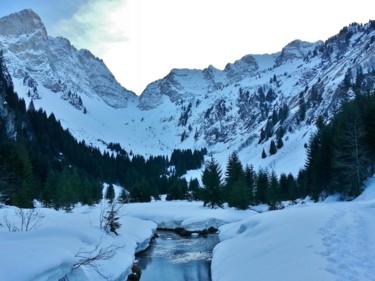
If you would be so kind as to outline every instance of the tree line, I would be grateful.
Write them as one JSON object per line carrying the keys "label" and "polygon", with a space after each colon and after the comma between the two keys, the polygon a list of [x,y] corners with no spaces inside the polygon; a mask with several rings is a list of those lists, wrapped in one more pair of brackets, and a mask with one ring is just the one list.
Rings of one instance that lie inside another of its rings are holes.
{"label": "tree line", "polygon": [[311,195],[314,200],[336,193],[340,193],[343,199],[349,199],[359,195],[363,189],[363,181],[374,173],[375,153],[375,93],[357,95],[352,101],[344,103],[340,110],[329,124],[325,124],[320,117],[317,122],[317,132],[311,137],[307,146],[307,161],[304,169],[300,171],[299,176],[307,193]]}
{"label": "tree line", "polygon": [[202,177],[203,188],[201,188],[196,196],[203,201],[205,206],[213,208],[218,207],[222,207],[224,203],[228,203],[229,207],[234,207],[240,209],[248,209],[250,205],[263,204],[268,204],[271,209],[276,209],[281,207],[281,201],[288,200],[295,200],[303,195],[298,187],[297,179],[291,174],[282,174],[279,178],[274,171],[270,171],[267,169],[262,169],[255,171],[252,165],[243,166],[236,152],[233,152],[229,157],[224,175],[216,160],[212,156],[208,161],[203,172]]}
{"label": "tree line", "polygon": [[342,200],[352,199],[360,194],[363,190],[363,182],[374,173],[375,155],[375,93],[359,94],[352,100],[345,102],[330,122],[326,125],[320,116],[316,121],[317,131],[310,138],[306,146],[307,158],[304,168],[300,170],[296,177],[291,174],[282,174],[278,177],[274,171],[263,169],[256,172],[252,165],[243,166],[235,152],[229,157],[224,176],[219,165],[212,156],[206,164],[202,176],[203,187],[197,197],[204,201],[204,205],[212,207],[221,206],[226,202],[229,206],[241,209],[247,209],[251,205],[263,203],[268,204],[271,209],[281,208],[281,201],[302,198],[309,196],[315,201],[321,200],[332,194],[339,194]]}

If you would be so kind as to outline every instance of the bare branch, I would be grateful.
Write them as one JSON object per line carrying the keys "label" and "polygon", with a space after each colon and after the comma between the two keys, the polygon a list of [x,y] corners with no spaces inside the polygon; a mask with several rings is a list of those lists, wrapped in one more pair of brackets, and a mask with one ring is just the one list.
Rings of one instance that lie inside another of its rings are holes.
{"label": "bare branch", "polygon": [[18,227],[14,222],[10,221],[10,220],[7,212],[4,213],[3,218],[3,222],[10,232],[29,231],[39,228],[41,224],[41,222],[45,216],[44,215],[40,210],[36,209],[31,209],[27,210],[19,208],[18,208],[14,210],[15,215],[18,219],[19,220]]}
{"label": "bare branch", "polygon": [[12,223],[9,219],[7,211],[5,211],[3,215],[3,222],[7,228],[9,232],[14,232],[18,231],[14,224],[15,223]]}
{"label": "bare branch", "polygon": [[72,267],[72,271],[76,270],[82,267],[89,267],[93,269],[96,273],[106,280],[108,280],[111,278],[109,276],[105,276],[104,274],[100,272],[100,265],[97,264],[98,261],[108,260],[112,258],[121,247],[119,247],[111,245],[103,248],[99,248],[100,244],[100,243],[95,246],[93,250],[89,251],[80,251],[74,256],[78,258],[78,260]]}

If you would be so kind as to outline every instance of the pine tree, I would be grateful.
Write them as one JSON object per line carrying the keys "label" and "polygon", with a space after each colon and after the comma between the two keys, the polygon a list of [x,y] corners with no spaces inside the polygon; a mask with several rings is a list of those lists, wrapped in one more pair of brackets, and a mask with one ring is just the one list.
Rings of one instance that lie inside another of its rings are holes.
{"label": "pine tree", "polygon": [[297,184],[295,178],[294,180],[294,176],[290,173],[287,177],[288,189],[288,196],[289,200],[296,200],[298,197],[299,192],[298,192],[297,188]]}
{"label": "pine tree", "polygon": [[185,179],[183,178],[179,178],[175,176],[173,176],[169,178],[169,188],[167,194],[167,200],[181,200],[186,199],[187,195],[187,183]]}
{"label": "pine tree", "polygon": [[362,181],[368,176],[367,169],[370,163],[370,160],[364,144],[365,128],[360,116],[357,106],[353,102],[345,106],[339,117],[335,120],[340,120],[335,135],[335,166],[337,170],[337,180],[339,184],[343,189],[342,191],[345,196],[358,196],[362,190]]}
{"label": "pine tree", "polygon": [[129,195],[127,191],[123,188],[122,187],[118,200],[120,204],[124,204],[129,202]]}
{"label": "pine tree", "polygon": [[309,143],[307,147],[307,158],[305,166],[306,173],[305,178],[306,189],[307,193],[311,196],[314,201],[318,201],[320,194],[322,190],[322,186],[320,185],[319,164],[319,160],[318,156],[320,152],[320,145],[318,137],[316,135],[312,135],[309,140]]}
{"label": "pine tree", "polygon": [[227,201],[229,206],[232,207],[239,209],[244,210],[248,209],[249,205],[250,205],[251,201],[250,191],[246,183],[245,177],[243,176],[242,178],[234,183],[233,184]]}
{"label": "pine tree", "polygon": [[152,193],[151,190],[149,183],[144,179],[141,180],[141,181],[137,183],[131,192],[131,201],[134,202],[150,202],[151,200]]}
{"label": "pine tree", "polygon": [[272,155],[276,154],[277,150],[274,140],[271,140],[270,144],[270,148],[269,151],[270,155]]}
{"label": "pine tree", "polygon": [[229,190],[235,182],[237,182],[243,175],[243,168],[238,156],[237,152],[233,152],[230,156],[228,160],[226,168],[225,177],[226,188]]}
{"label": "pine tree", "polygon": [[194,200],[195,198],[196,200],[198,195],[197,194],[199,191],[199,183],[198,179],[194,178],[196,179],[191,179],[189,182],[188,189],[189,195],[189,199]]}
{"label": "pine tree", "polygon": [[288,181],[287,177],[285,173],[283,173],[280,175],[279,182],[279,189],[280,199],[283,200],[289,200],[289,188]]}
{"label": "pine tree", "polygon": [[267,155],[263,147],[262,155],[261,156],[263,159],[267,157]]}
{"label": "pine tree", "polygon": [[279,186],[279,182],[276,174],[274,170],[271,171],[269,182],[269,188],[267,192],[267,200],[270,207],[270,210],[275,210],[279,208],[280,203]]}
{"label": "pine tree", "polygon": [[247,187],[249,191],[250,200],[250,204],[252,204],[254,201],[254,190],[255,184],[256,174],[252,165],[247,165],[245,169],[245,177],[247,185]]}
{"label": "pine tree", "polygon": [[33,100],[31,98],[31,100],[28,107],[28,111],[35,111],[35,108]]}
{"label": "pine tree", "polygon": [[33,186],[35,183],[33,177],[32,167],[27,151],[23,147],[19,147],[19,151],[17,153],[17,158],[15,164],[15,173],[17,178],[16,180],[18,187],[18,189],[15,195],[15,205],[21,208],[32,208],[33,206],[32,199],[33,201],[32,194]]}
{"label": "pine tree", "polygon": [[24,146],[13,141],[3,143],[0,147],[0,165],[2,172],[3,183],[1,185],[1,191],[7,196],[9,204],[22,208],[32,208],[33,206],[32,200],[34,199],[34,190],[36,187],[36,183],[33,175],[32,164],[30,160],[28,152]]}
{"label": "pine tree", "polygon": [[260,169],[257,175],[256,182],[256,188],[255,197],[255,201],[259,203],[267,203],[267,192],[269,188],[269,174],[267,170],[261,169]]}
{"label": "pine tree", "polygon": [[218,163],[217,163],[212,156],[211,158],[207,163],[202,175],[202,181],[204,188],[202,191],[202,195],[204,203],[204,206],[208,206],[214,208],[215,206],[222,207],[223,203],[221,183],[221,171]]}
{"label": "pine tree", "polygon": [[109,184],[106,191],[105,198],[110,202],[108,203],[112,203],[115,198],[115,193],[114,188],[112,184]]}
{"label": "pine tree", "polygon": [[283,142],[282,138],[278,138],[277,143],[277,149],[281,149],[283,146],[284,145]]}
{"label": "pine tree", "polygon": [[299,103],[298,120],[298,122],[300,122],[304,120],[305,120],[307,108],[304,98],[302,98],[304,97],[300,98]]}

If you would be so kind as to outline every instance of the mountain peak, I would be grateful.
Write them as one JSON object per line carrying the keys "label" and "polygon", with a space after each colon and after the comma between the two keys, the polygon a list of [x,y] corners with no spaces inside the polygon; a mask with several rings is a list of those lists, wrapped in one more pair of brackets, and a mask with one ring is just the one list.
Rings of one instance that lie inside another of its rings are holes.
{"label": "mountain peak", "polygon": [[31,9],[26,9],[19,12],[11,14],[0,19],[0,35],[5,36],[18,36],[26,34],[31,34],[39,30],[41,31],[43,36],[47,38],[47,32],[45,27],[40,17]]}
{"label": "mountain peak", "polygon": [[318,41],[314,43],[304,41],[300,40],[293,40],[293,41],[287,44],[282,50],[280,54],[277,58],[274,65],[278,66],[287,61],[293,59],[298,58],[302,58],[315,49],[316,46],[322,44],[322,41]]}
{"label": "mountain peak", "polygon": [[[79,110],[83,110],[83,104],[76,106],[77,97],[100,98],[110,106],[118,108],[127,106],[127,102],[134,99],[135,94],[122,87],[115,79],[113,75],[105,65],[103,61],[97,58],[88,50],[77,50],[68,40],[61,37],[56,38],[48,36],[46,29],[40,17],[30,8],[16,13],[0,18],[0,49],[4,50],[4,55],[9,71],[14,74],[13,78],[20,81],[23,86],[36,93],[43,87],[55,93],[59,93],[62,99],[67,101]],[[36,94],[35,94],[35,98],[43,98]]]}

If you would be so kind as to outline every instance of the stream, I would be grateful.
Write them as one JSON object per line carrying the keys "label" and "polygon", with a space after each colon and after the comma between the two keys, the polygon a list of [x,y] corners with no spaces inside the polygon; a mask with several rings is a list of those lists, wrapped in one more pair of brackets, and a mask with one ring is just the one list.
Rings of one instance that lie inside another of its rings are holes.
{"label": "stream", "polygon": [[171,231],[157,231],[158,238],[153,241],[148,249],[137,256],[142,272],[140,281],[211,281],[211,275],[210,266],[211,264],[212,250],[219,241],[218,234],[210,234],[205,236],[189,237],[182,237]]}

